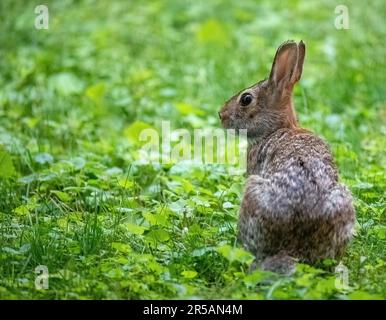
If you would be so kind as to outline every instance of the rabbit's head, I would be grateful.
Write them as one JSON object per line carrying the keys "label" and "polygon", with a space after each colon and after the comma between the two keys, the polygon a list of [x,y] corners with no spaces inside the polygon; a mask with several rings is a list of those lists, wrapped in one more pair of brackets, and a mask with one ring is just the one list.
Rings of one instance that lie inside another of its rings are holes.
{"label": "rabbit's head", "polygon": [[297,126],[297,122],[292,103],[292,93],[294,85],[301,77],[305,53],[305,45],[301,40],[299,44],[293,41],[289,41],[282,44],[278,49],[275,56],[269,78],[261,81],[254,85],[241,91],[226,102],[219,114],[223,127],[231,129],[247,129],[248,138],[257,138],[266,136],[281,128],[292,128]]}

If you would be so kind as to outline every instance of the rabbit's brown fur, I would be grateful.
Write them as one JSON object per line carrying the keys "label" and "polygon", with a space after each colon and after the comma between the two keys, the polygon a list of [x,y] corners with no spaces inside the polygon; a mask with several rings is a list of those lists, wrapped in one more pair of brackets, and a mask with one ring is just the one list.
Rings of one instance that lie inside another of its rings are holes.
{"label": "rabbit's brown fur", "polygon": [[264,269],[285,273],[293,271],[294,261],[313,263],[324,258],[339,258],[352,236],[355,218],[351,195],[347,188],[338,182],[338,174],[329,148],[324,141],[309,131],[299,128],[295,114],[292,99],[292,90],[294,85],[301,77],[305,53],[305,46],[303,42],[297,43],[290,41],[280,46],[276,54],[269,79],[261,81],[253,86],[242,91],[227,101],[219,114],[224,128],[247,129],[249,140],[247,170],[248,178],[241,206],[238,226],[240,239],[246,248],[255,254],[257,263]]}

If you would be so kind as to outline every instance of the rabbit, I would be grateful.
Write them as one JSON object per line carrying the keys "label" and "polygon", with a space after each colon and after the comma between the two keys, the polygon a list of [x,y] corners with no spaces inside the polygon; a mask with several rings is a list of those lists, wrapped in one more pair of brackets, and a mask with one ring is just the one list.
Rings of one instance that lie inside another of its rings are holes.
{"label": "rabbit", "polygon": [[348,188],[338,182],[338,172],[328,145],[320,138],[310,131],[300,127],[295,113],[292,95],[293,87],[301,79],[305,54],[305,42],[288,41],[280,45],[276,52],[269,77],[240,92],[227,101],[219,112],[220,119],[224,128],[237,130],[246,129],[248,141],[247,158],[247,180],[239,214],[238,227],[238,238],[246,249],[255,255],[254,267],[289,275],[295,271],[296,262],[307,263],[313,265],[325,258],[340,259],[352,237],[355,221],[355,213],[352,196]]}

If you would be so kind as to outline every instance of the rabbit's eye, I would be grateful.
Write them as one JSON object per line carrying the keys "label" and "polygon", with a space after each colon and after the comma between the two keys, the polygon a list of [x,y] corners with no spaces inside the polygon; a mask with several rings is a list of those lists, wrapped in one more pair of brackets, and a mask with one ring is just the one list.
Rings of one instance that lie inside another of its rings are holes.
{"label": "rabbit's eye", "polygon": [[240,103],[242,106],[246,106],[250,104],[252,102],[253,98],[251,94],[249,93],[246,93],[242,94],[242,95],[240,99]]}

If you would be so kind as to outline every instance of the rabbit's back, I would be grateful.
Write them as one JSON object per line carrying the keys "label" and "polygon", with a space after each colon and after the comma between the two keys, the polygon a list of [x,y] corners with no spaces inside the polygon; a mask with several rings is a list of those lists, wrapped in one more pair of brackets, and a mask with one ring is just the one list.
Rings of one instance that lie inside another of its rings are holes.
{"label": "rabbit's back", "polygon": [[291,253],[306,261],[311,261],[328,256],[333,257],[339,254],[343,249],[351,235],[354,221],[354,211],[350,194],[346,188],[338,183],[337,171],[328,147],[322,139],[303,129],[280,129],[263,141],[250,147],[248,158],[248,171],[249,177],[240,213],[239,228],[239,235],[244,244],[259,256],[269,256],[283,250]]}
{"label": "rabbit's back", "polygon": [[276,131],[267,138],[256,144],[252,144],[248,153],[248,174],[257,174],[264,178],[272,176],[273,174],[284,173],[285,175],[300,174],[305,181],[316,182],[326,187],[336,183],[338,180],[338,174],[329,147],[323,140],[312,133],[304,129],[289,129],[285,128]]}
{"label": "rabbit's back", "polygon": [[338,182],[338,176],[336,168],[328,146],[324,141],[310,132],[303,129],[280,129],[262,142],[251,148],[248,155],[248,174],[255,174],[264,179],[269,179],[277,188],[277,190],[272,190],[277,198],[277,203],[283,202],[284,207],[286,202],[295,209],[300,210],[308,210],[323,198],[323,194],[335,186]]}

